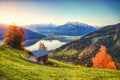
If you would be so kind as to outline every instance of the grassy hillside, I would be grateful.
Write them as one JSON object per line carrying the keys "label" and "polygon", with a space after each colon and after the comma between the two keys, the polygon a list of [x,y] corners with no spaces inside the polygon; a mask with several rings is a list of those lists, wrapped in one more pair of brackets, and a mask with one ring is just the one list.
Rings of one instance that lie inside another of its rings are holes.
{"label": "grassy hillside", "polygon": [[[80,67],[75,67],[65,68],[55,67],[43,65],[41,65],[29,62],[26,61],[21,58],[20,55],[21,54],[25,56],[29,56],[28,55],[26,52],[10,48],[11,47],[1,46],[0,47],[0,80],[120,80],[120,71],[118,70],[99,69],[90,68]],[[57,61],[57,62],[54,60],[49,60],[52,62],[59,63],[57,64],[61,63]]]}
{"label": "grassy hillside", "polygon": [[[93,66],[92,62],[92,58],[95,56],[99,49],[101,45],[102,45],[106,46],[107,50],[107,53],[111,55],[119,70],[120,68],[120,23],[118,24],[106,26],[102,28],[101,29],[84,36],[77,40],[71,42],[62,46],[54,51],[55,54],[54,54],[53,58],[56,59],[59,57],[59,61],[61,58],[61,60],[74,62],[76,64],[80,64],[86,66]],[[66,55],[66,53],[70,53],[71,50],[73,50],[77,52],[73,54],[75,55],[69,56],[71,55]],[[64,60],[64,56],[67,56],[66,60],[65,58]],[[59,53],[64,53],[62,54]]]}

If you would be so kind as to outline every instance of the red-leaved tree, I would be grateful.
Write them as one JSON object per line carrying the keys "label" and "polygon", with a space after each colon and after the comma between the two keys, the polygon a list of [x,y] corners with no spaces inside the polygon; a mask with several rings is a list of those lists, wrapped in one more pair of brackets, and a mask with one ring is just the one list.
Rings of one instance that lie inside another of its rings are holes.
{"label": "red-leaved tree", "polygon": [[24,32],[22,28],[19,28],[17,31],[21,38],[21,42],[20,40],[21,44],[22,49],[24,47],[24,43],[25,39]]}
{"label": "red-leaved tree", "polygon": [[93,67],[98,68],[105,68],[112,69],[116,69],[116,66],[112,59],[112,57],[108,54],[106,52],[107,50],[105,46],[101,45],[101,49],[100,47],[99,51],[92,60],[93,64]]}
{"label": "red-leaved tree", "polygon": [[24,49],[24,33],[23,29],[18,27],[17,25],[13,24],[14,25],[10,25],[7,29],[4,36],[3,44],[5,45],[9,45],[14,48],[20,49]]}

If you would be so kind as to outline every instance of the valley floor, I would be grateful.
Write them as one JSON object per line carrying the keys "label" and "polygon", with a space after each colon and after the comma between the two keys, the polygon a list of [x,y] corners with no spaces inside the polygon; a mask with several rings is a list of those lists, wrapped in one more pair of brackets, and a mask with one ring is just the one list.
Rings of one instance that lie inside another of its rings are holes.
{"label": "valley floor", "polygon": [[118,70],[101,69],[89,68],[82,67],[76,68],[72,67],[74,68],[66,68],[54,67],[50,66],[42,65],[37,64],[26,61],[21,58],[20,55],[21,54],[25,56],[28,56],[26,52],[22,51],[7,47],[0,46],[0,80],[120,80],[120,71]]}

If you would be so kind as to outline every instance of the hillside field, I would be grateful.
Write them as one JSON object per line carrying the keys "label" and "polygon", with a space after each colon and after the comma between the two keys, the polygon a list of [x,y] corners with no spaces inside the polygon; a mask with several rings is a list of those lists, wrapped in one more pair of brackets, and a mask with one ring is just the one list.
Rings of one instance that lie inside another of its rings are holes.
{"label": "hillside field", "polygon": [[46,65],[41,65],[33,63],[23,60],[20,56],[21,55],[28,56],[28,54],[24,51],[17,50],[9,47],[7,46],[0,46],[0,80],[120,80],[120,71],[118,70],[102,69],[92,68],[80,67],[82,66],[76,67],[65,67],[63,65],[61,69],[61,67],[54,67]]}

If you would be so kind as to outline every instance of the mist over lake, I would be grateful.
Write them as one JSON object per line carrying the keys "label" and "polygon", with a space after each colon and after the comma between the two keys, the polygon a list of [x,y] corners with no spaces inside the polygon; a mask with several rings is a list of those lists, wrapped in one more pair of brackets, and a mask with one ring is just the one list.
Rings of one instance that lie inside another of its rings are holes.
{"label": "mist over lake", "polygon": [[53,50],[67,43],[80,38],[80,36],[62,36],[58,35],[60,36],[56,35],[47,35],[47,37],[46,37],[41,40],[39,40],[32,45],[28,46],[26,46],[26,49],[31,50],[37,50],[39,47],[39,43],[41,42],[46,46],[48,50]]}
{"label": "mist over lake", "polygon": [[[37,50],[39,48],[39,44],[40,42],[44,43],[45,47],[46,46],[48,50],[53,50],[60,47],[61,46],[65,44],[67,44],[67,43],[80,38],[82,36],[68,36],[54,35],[46,35],[48,36],[42,39],[37,39],[29,40],[25,41],[25,48],[28,50],[32,50],[30,51]],[[0,40],[0,46],[2,44],[2,40]]]}
{"label": "mist over lake", "polygon": [[48,50],[51,50],[59,47],[67,43],[68,42],[62,42],[58,40],[39,40],[38,42],[30,46],[26,47],[26,49],[30,50],[34,51],[32,50],[37,50],[39,48],[39,44],[40,42],[44,43],[45,47],[46,46]]}
{"label": "mist over lake", "polygon": [[[29,45],[25,44],[27,45],[26,48],[26,49],[30,50],[34,51],[32,50],[37,50],[39,48],[39,44],[40,42],[44,43],[44,44],[47,48],[48,50],[52,50],[58,48],[63,45],[67,43],[80,38],[80,36],[64,36],[52,35],[48,35],[48,36],[42,39],[37,41],[38,42],[31,41],[32,45]],[[28,42],[28,44],[29,44],[29,43]]]}

